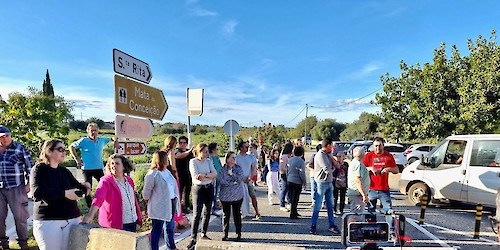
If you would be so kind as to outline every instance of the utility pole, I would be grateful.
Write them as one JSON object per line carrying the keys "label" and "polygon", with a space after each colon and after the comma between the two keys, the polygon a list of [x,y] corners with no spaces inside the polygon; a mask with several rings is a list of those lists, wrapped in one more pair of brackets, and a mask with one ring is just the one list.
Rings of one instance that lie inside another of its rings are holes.
{"label": "utility pole", "polygon": [[305,115],[306,113],[305,120],[305,126],[304,137],[304,141],[304,143],[303,141],[304,144],[307,139],[307,125],[308,109],[308,104],[306,104],[306,110]]}

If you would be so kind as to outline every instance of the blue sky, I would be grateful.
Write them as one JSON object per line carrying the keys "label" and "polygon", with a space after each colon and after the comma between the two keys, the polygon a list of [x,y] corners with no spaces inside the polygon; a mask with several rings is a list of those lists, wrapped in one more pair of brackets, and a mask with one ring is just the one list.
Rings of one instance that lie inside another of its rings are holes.
{"label": "blue sky", "polygon": [[72,1],[70,5],[65,1],[5,1],[0,9],[0,93],[4,98],[12,91],[24,92],[30,86],[41,87],[48,68],[56,94],[74,102],[75,119],[97,117],[107,121],[115,119],[112,50],[116,48],[149,63],[154,77],[149,85],[163,90],[169,106],[163,122],[186,122],[186,88],[205,88],[204,113],[201,117],[192,117],[191,123],[222,125],[230,118],[245,126],[261,125],[261,121],[293,126],[305,117],[305,103],[311,106],[308,113],[321,119],[332,118],[342,122],[352,122],[363,112],[375,112],[381,109],[368,103],[381,88],[380,76],[387,72],[395,76],[400,75],[399,64],[402,59],[409,64],[430,62],[435,48],[443,41],[450,47],[455,43],[463,55],[467,54],[467,39],[476,39],[479,34],[489,38],[492,29],[500,29],[500,1],[267,1],[263,0],[243,1]]}

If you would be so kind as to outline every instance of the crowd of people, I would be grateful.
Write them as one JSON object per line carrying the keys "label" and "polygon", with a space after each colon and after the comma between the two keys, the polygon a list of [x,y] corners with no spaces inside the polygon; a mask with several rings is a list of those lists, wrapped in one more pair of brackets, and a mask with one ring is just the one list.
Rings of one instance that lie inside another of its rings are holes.
{"label": "crowd of people", "polygon": [[[254,186],[266,183],[268,190],[268,201],[270,205],[278,204],[281,211],[289,212],[289,219],[301,219],[297,208],[301,192],[306,188],[306,168],[310,171],[312,217],[310,229],[311,234],[316,234],[320,209],[327,208],[329,232],[340,233],[333,217],[343,214],[346,194],[349,198],[351,211],[365,208],[366,204],[373,204],[367,208],[373,210],[378,199],[385,209],[392,209],[388,180],[388,173],[398,174],[398,169],[391,154],[383,150],[384,141],[381,137],[374,140],[375,150],[366,154],[362,147],[355,148],[351,164],[344,162],[344,153],[336,151],[335,143],[329,138],[324,139],[307,164],[304,158],[305,151],[300,140],[284,143],[282,150],[280,144],[274,144],[272,149],[267,150],[261,140],[257,146],[252,138],[238,144],[237,152],[229,151],[225,156],[223,165],[219,157],[217,143],[201,143],[189,149],[187,136],[167,136],[164,148],[154,152],[149,170],[145,177],[142,195],[147,205],[147,215],[152,222],[150,242],[152,249],[158,249],[163,229],[166,244],[169,249],[176,249],[174,238],[175,223],[183,218],[183,214],[192,213],[190,249],[196,245],[201,221],[201,239],[210,240],[207,234],[210,215],[219,215],[218,210],[222,209],[224,241],[229,239],[229,228],[231,213],[235,224],[236,241],[240,241],[242,236],[242,218],[251,217],[255,220],[261,220]],[[79,183],[68,169],[60,166],[66,159],[67,149],[61,140],[48,140],[43,144],[38,161],[34,164],[29,151],[21,144],[12,140],[9,128],[0,125],[1,194],[0,205],[0,246],[7,250],[8,244],[5,227],[6,207],[10,206],[14,216],[20,249],[27,249],[28,192],[32,192],[34,201],[33,216],[33,233],[40,249],[68,249],[68,238],[71,225],[82,223],[92,223],[97,213],[99,226],[135,232],[143,220],[136,192],[135,184],[130,175],[134,168],[128,158],[119,154],[110,155],[104,167],[102,158],[104,145],[112,141],[117,142],[116,138],[100,137],[98,124],[90,123],[87,128],[88,136],[72,143],[69,147],[72,156],[84,172],[85,182]],[[90,209],[82,218],[76,202],[84,197]],[[99,183],[92,198],[92,177]],[[279,203],[274,202],[274,194],[278,195]],[[251,215],[250,203],[256,213]]]}

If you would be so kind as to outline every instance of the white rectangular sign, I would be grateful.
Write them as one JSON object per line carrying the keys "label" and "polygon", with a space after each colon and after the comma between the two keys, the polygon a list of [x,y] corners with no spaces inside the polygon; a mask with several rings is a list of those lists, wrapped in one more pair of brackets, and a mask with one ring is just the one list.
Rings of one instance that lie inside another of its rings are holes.
{"label": "white rectangular sign", "polygon": [[202,89],[192,89],[188,88],[187,91],[187,98],[188,112],[188,116],[201,116],[203,112],[203,94],[204,90]]}
{"label": "white rectangular sign", "polygon": [[154,129],[151,120],[147,119],[143,119],[130,117],[119,115],[117,115],[115,122],[115,135],[120,138],[137,138],[150,139],[152,135]]}
{"label": "white rectangular sign", "polygon": [[132,56],[117,49],[113,49],[113,55],[114,71],[117,73],[134,79],[148,84],[152,78],[152,74],[148,64]]}

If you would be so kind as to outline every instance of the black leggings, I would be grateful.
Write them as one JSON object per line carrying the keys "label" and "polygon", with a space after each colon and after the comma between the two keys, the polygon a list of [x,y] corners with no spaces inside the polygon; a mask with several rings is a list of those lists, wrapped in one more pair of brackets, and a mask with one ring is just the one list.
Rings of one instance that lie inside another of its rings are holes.
{"label": "black leggings", "polygon": [[[102,169],[97,169],[95,170],[83,170],[84,177],[86,182],[90,183],[91,189],[92,187],[92,177],[93,177],[99,182],[101,177],[105,176],[104,175],[104,173]],[[87,195],[85,198],[86,203],[89,208],[91,207],[92,199],[90,195]]]}
{"label": "black leggings", "polygon": [[333,208],[336,213],[337,209],[337,203],[339,196],[339,192],[340,194],[340,201],[339,206],[340,204],[340,208],[339,212],[343,212],[345,204],[346,190],[346,188],[338,188],[334,186],[334,206]]}
{"label": "black leggings", "polygon": [[243,200],[244,199],[241,199],[237,201],[221,201],[223,209],[224,216],[223,219],[223,228],[224,236],[228,237],[227,236],[229,231],[229,227],[231,214],[231,209],[233,213],[233,219],[236,229],[236,235],[241,236],[242,223],[241,214],[241,207]]}

